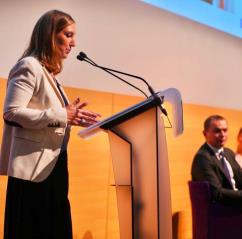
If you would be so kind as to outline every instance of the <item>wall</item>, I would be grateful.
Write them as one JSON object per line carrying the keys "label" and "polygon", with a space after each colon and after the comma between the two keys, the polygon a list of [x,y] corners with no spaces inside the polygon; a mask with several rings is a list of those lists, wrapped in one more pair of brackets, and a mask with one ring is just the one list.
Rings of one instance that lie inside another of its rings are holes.
{"label": "wall", "polygon": [[[103,132],[86,141],[78,137],[77,133],[81,128],[73,128],[69,148],[69,162],[70,190],[69,195],[72,207],[74,239],[118,239],[119,228],[118,225],[115,193],[114,189],[110,184],[112,177],[111,162],[107,135]],[[174,238],[185,239],[191,238],[192,229],[191,226],[191,213],[187,182],[190,180],[190,169],[193,156],[198,148],[204,141],[202,134],[202,125],[205,118],[209,115],[214,113],[224,115],[229,121],[229,136],[228,146],[235,150],[236,146],[236,137],[238,129],[241,127],[242,117],[242,112],[235,110],[195,105],[196,104],[184,104],[184,123],[185,129],[184,134],[176,138],[173,137],[171,128],[166,130],[167,136],[168,151],[170,168],[172,207],[174,234]],[[82,101],[88,99],[89,104],[88,108],[94,111],[100,112],[104,118],[108,116],[140,101],[138,97],[116,94],[66,87],[66,91],[72,101],[79,95]],[[0,239],[2,238],[3,219],[5,196],[6,178],[3,176],[0,177]],[[6,80],[0,78],[0,105],[1,109],[5,91]],[[2,133],[2,119],[0,122],[0,138]],[[168,105],[168,112],[171,112]]]}
{"label": "wall", "polygon": [[[37,20],[45,11],[55,8],[69,12],[77,21],[77,45],[66,62],[64,70],[60,77],[65,86],[75,87],[100,91],[133,95],[139,95],[138,91],[125,85],[97,69],[76,60],[76,55],[83,50],[95,61],[101,65],[107,66],[142,76],[157,90],[165,89],[169,87],[174,87],[180,90],[184,102],[188,103],[236,109],[241,109],[242,96],[240,92],[242,69],[241,65],[242,59],[242,45],[240,39],[219,31],[148,5],[140,1],[130,0],[57,0],[49,1],[9,0],[11,1],[1,1],[0,17],[1,15],[0,27],[2,36],[0,40],[0,50],[1,54],[0,63],[0,76],[7,77],[8,72],[27,45],[33,26]],[[145,86],[134,79],[129,80],[146,90]]]}

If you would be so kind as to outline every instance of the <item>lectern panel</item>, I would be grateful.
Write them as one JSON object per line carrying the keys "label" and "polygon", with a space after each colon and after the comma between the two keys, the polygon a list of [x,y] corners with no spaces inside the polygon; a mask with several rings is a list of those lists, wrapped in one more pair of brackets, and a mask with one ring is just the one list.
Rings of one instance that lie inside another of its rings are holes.
{"label": "lectern panel", "polygon": [[109,130],[108,133],[110,145],[114,175],[115,185],[126,185],[130,186],[131,184],[132,177],[131,172],[131,153],[132,155],[131,145],[128,141]]}
{"label": "lectern panel", "polygon": [[158,200],[157,167],[157,146],[156,139],[157,141],[156,132],[156,108],[153,108],[139,115],[134,117],[115,127],[112,129],[128,141],[132,143],[132,169],[133,201],[134,233],[134,238],[145,239],[155,239],[159,238],[159,230],[158,223],[159,219],[158,214],[159,209]]}
{"label": "lectern panel", "polygon": [[[131,238],[146,239],[170,239],[172,234],[171,225],[171,212],[170,189],[169,171],[165,135],[163,121],[157,108],[154,107],[114,127],[108,131],[111,135],[115,133],[119,140],[130,143],[133,147],[130,147],[131,155],[131,178],[132,192],[133,237]],[[122,153],[123,157],[113,157],[113,163],[117,165],[123,160],[127,163],[124,164],[128,165],[127,160],[128,154],[126,151],[126,154]],[[122,143],[119,144],[117,139],[115,139],[115,146],[120,148],[121,152],[123,147]],[[117,196],[117,203],[121,202],[122,192]],[[119,220],[123,225],[125,224],[120,221],[125,220],[120,217]],[[121,178],[121,175],[116,175],[115,178]],[[116,137],[109,137],[110,141]],[[127,176],[128,166],[127,171],[123,174]],[[118,158],[119,162],[114,162]],[[112,142],[110,142],[110,146],[112,147]],[[121,237],[121,239],[126,239],[125,237]],[[115,170],[116,173],[121,171]],[[119,164],[123,167],[123,163]]]}

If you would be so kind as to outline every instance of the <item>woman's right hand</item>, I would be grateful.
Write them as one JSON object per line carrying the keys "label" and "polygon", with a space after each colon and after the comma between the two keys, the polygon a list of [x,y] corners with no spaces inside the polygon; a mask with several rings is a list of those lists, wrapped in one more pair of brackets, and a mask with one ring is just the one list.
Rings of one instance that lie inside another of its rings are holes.
{"label": "woman's right hand", "polygon": [[84,127],[87,127],[98,122],[97,117],[100,117],[100,114],[83,109],[88,103],[86,102],[80,102],[80,100],[78,97],[73,103],[66,106],[67,114],[67,118],[68,124],[72,125],[76,125]]}

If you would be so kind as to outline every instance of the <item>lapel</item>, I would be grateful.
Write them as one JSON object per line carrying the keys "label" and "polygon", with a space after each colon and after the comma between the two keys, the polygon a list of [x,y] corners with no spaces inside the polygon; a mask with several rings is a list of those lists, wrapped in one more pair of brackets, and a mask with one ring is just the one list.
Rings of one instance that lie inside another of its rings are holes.
{"label": "lapel", "polygon": [[[46,77],[48,80],[53,89],[61,103],[64,108],[65,104],[60,92],[59,89],[58,89],[55,81],[51,75],[43,65],[43,70],[46,76]],[[66,96],[64,92],[63,90],[63,94]],[[67,100],[67,97],[66,98]]]}
{"label": "lapel", "polygon": [[226,148],[224,148],[224,154],[226,158],[226,160],[230,163],[231,167],[234,165],[233,161],[230,154],[228,154],[228,150],[227,152]]}
{"label": "lapel", "polygon": [[[59,85],[61,89],[62,93],[63,94],[65,98],[69,105],[69,103],[70,103],[66,94],[62,86],[63,85]],[[63,100],[63,97],[62,98]]]}
{"label": "lapel", "polygon": [[[213,160],[213,161],[217,166],[223,174],[227,180],[227,178],[225,174],[221,164],[214,152],[207,144],[206,142],[204,145],[205,150],[209,152],[210,156],[210,159]],[[228,157],[226,153],[224,151],[226,159],[227,160],[229,161],[230,165],[231,164],[229,160],[228,160]]]}

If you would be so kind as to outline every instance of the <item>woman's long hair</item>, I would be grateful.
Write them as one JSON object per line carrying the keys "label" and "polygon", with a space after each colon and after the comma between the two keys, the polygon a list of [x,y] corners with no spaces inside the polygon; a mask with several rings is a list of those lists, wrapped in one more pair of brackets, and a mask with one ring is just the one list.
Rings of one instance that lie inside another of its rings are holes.
{"label": "woman's long hair", "polygon": [[51,73],[55,75],[62,71],[62,61],[58,47],[56,45],[56,37],[59,32],[69,25],[75,22],[72,17],[68,14],[58,10],[52,10],[47,12],[43,15],[40,18],[37,22],[33,30],[31,38],[29,45],[23,54],[21,58],[32,55],[36,57],[47,69]]}

